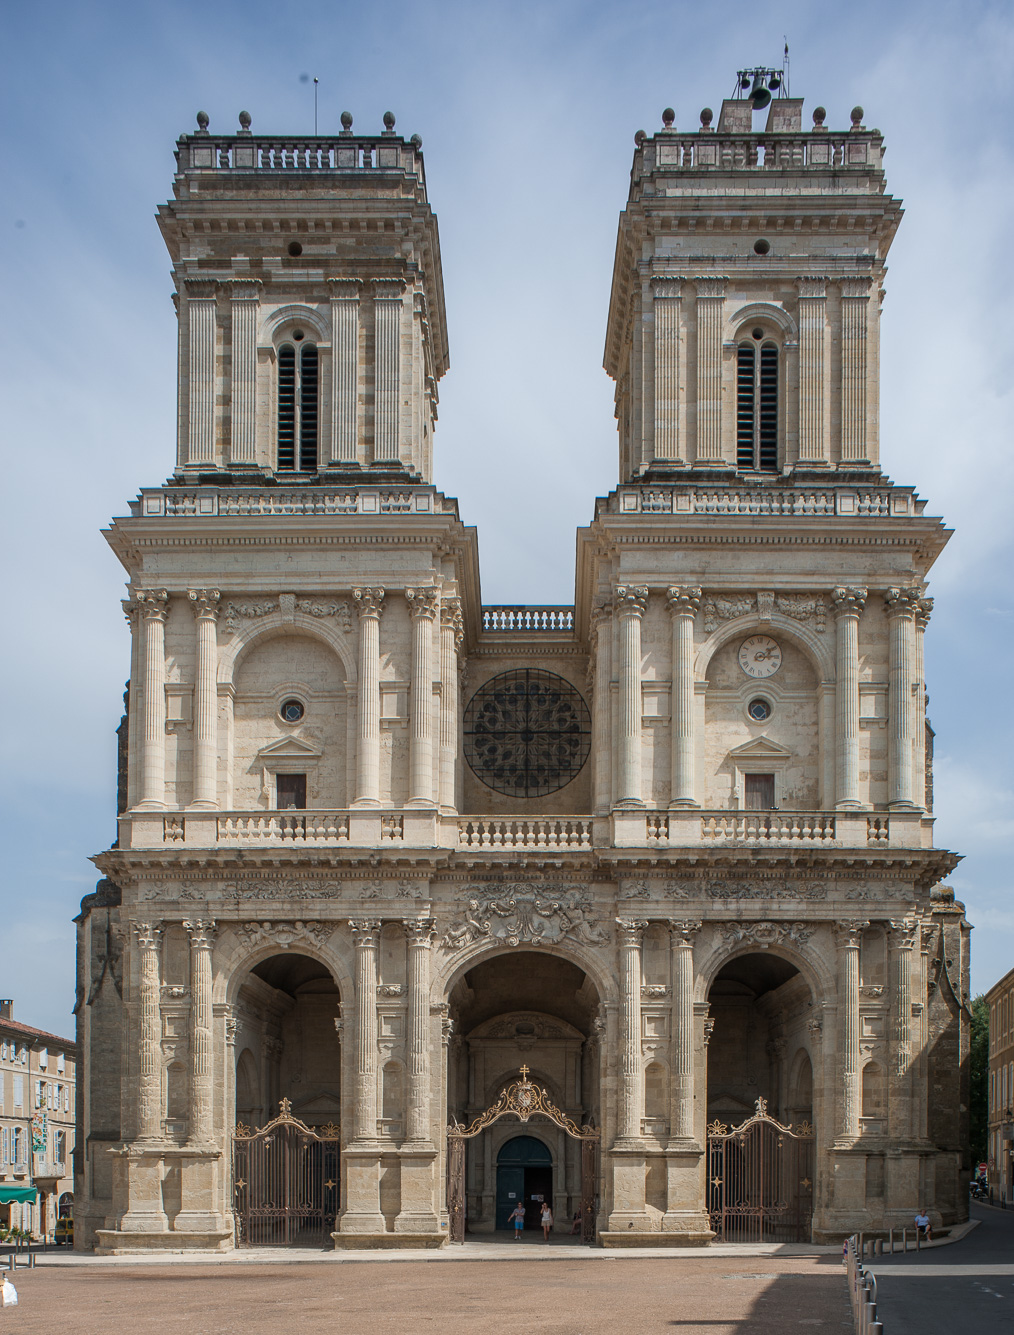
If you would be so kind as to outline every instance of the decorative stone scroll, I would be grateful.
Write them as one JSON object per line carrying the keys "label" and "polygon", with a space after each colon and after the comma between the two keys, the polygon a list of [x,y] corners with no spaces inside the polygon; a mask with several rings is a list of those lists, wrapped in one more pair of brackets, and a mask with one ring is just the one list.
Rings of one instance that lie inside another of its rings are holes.
{"label": "decorative stone scroll", "polygon": [[726,943],[730,945],[745,943],[755,944],[762,950],[774,945],[785,944],[805,945],[813,934],[815,928],[801,923],[759,921],[757,922],[737,922],[722,925],[722,934]]}
{"label": "decorative stone scroll", "polygon": [[335,617],[344,632],[350,633],[352,628],[351,609],[348,600],[315,599],[298,599],[295,604],[296,610],[316,618]]}
{"label": "decorative stone scroll", "polygon": [[282,922],[262,921],[236,925],[235,931],[250,949],[268,941],[283,950],[300,941],[319,946],[325,945],[335,931],[334,924],[317,922]]}
{"label": "decorative stone scroll", "polygon": [[762,591],[757,593],[717,595],[706,595],[703,599],[704,629],[707,634],[713,632],[720,622],[751,614],[756,610],[765,619],[775,612],[805,624],[811,624],[817,633],[823,634],[826,630],[828,606],[827,600],[822,594],[782,593],[771,591]]}
{"label": "decorative stone scroll", "polygon": [[474,887],[467,892],[466,905],[443,938],[442,943],[446,948],[455,949],[483,940],[502,943],[510,946],[552,944],[568,938],[587,944],[596,945],[607,943],[610,937],[597,923],[590,898],[580,888],[563,889],[535,884],[521,883],[490,888]]}
{"label": "decorative stone scroll", "polygon": [[235,634],[238,629],[241,620],[258,618],[269,615],[278,610],[279,604],[278,599],[265,599],[267,600],[239,602],[230,601],[225,608],[225,616],[223,624],[225,632],[230,635]]}
{"label": "decorative stone scroll", "polygon": [[755,610],[755,594],[747,595],[719,596],[708,595],[703,598],[704,629],[706,633],[711,633],[716,629],[719,622],[747,615]]}

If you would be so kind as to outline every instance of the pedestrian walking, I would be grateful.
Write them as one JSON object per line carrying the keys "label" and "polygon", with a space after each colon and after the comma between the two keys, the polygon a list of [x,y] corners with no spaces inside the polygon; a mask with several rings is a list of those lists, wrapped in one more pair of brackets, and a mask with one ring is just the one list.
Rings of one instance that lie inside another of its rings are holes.
{"label": "pedestrian walking", "polygon": [[544,1241],[548,1242],[550,1232],[553,1226],[553,1214],[550,1206],[547,1201],[542,1203],[541,1210],[541,1224],[543,1231]]}
{"label": "pedestrian walking", "polygon": [[524,1227],[525,1209],[523,1203],[519,1202],[515,1207],[511,1215],[509,1216],[508,1223],[513,1222],[515,1241],[520,1243],[522,1231]]}

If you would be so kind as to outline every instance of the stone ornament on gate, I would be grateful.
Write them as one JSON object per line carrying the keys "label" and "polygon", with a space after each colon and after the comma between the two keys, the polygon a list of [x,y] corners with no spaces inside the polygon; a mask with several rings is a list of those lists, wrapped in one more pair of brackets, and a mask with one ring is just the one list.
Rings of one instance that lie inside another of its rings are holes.
{"label": "stone ornament on gate", "polygon": [[564,889],[534,884],[514,884],[492,888],[474,888],[469,892],[464,908],[443,937],[442,943],[446,948],[459,949],[483,940],[515,947],[522,944],[554,944],[568,938],[584,944],[599,945],[608,942],[609,936],[597,923],[590,898],[579,888]]}
{"label": "stone ornament on gate", "polygon": [[285,950],[298,941],[323,947],[336,930],[333,924],[310,921],[280,922],[256,921],[237,925],[234,929],[243,942],[251,949],[268,942]]}
{"label": "stone ornament on gate", "polygon": [[801,923],[769,922],[737,922],[722,925],[722,935],[727,944],[733,945],[743,943],[755,944],[761,949],[766,949],[772,945],[785,944],[805,945],[813,934],[815,928]]}

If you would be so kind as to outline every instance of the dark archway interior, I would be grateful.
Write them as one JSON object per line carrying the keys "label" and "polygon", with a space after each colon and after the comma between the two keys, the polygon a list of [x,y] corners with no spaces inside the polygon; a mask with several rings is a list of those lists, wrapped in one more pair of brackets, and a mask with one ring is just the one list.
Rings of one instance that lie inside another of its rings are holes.
{"label": "dark archway interior", "polygon": [[799,1086],[790,1088],[790,1073],[798,1071],[804,1059],[809,1063],[813,1035],[808,1025],[813,1017],[813,998],[807,980],[791,962],[768,951],[758,951],[732,958],[717,974],[709,993],[709,1013],[714,1025],[708,1048],[707,1120],[734,1126],[750,1117],[760,1096],[767,1100],[768,1112],[784,1122],[812,1110],[798,1108]]}
{"label": "dark archway interior", "polygon": [[537,1012],[558,1017],[588,1036],[598,1005],[597,991],[582,968],[567,960],[535,951],[518,951],[481,962],[470,970],[452,992],[451,1005],[459,1023],[460,1032],[466,1033],[507,1010]]}

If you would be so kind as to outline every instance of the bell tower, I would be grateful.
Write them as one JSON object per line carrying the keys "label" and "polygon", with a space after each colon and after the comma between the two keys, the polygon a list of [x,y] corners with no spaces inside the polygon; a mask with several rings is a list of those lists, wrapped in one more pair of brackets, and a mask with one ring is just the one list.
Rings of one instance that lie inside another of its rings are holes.
{"label": "bell tower", "polygon": [[667,108],[661,130],[652,136],[638,131],[628,202],[620,220],[605,350],[605,368],[615,382],[621,481],[659,480],[691,470],[764,482],[765,477],[879,473],[879,311],[886,257],[902,215],[900,203],[885,191],[882,135],[863,124],[863,108],[854,107],[848,132],[829,131],[822,106],[814,109],[812,128],[802,130],[802,99],[780,97],[771,102],[764,133],[752,132],[753,104],[749,97],[724,100],[716,129],[711,109],[705,107],[697,132],[679,132]]}
{"label": "bell tower", "polygon": [[197,132],[179,139],[172,201],[161,207],[157,218],[172,259],[179,321],[177,477],[190,481],[233,475],[269,478],[278,483],[347,476],[430,481],[438,382],[449,364],[436,217],[428,204],[420,139],[396,136],[394,115],[386,112],[383,131],[376,137],[353,136],[351,114],[343,113],[341,132],[330,142],[253,136],[250,115],[242,111],[236,136],[212,135],[206,113],[199,113]]}

